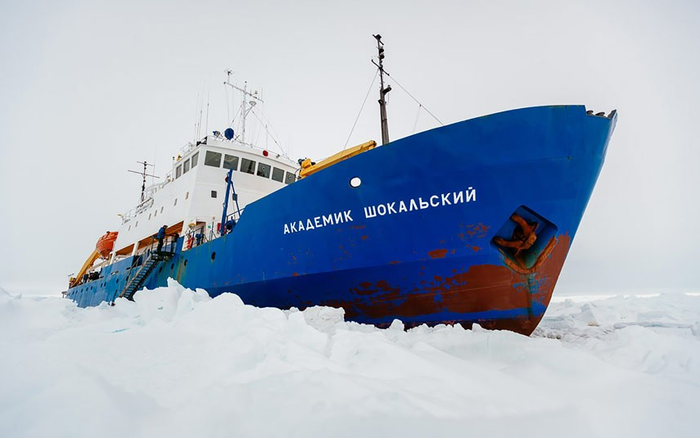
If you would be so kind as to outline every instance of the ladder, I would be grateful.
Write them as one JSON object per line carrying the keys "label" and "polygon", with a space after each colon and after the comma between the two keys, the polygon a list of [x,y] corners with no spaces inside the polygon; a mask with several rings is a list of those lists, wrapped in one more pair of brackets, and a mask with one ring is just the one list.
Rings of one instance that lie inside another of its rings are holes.
{"label": "ladder", "polygon": [[152,251],[140,267],[134,276],[130,278],[119,296],[131,300],[133,299],[133,295],[142,287],[148,277],[158,264],[159,262],[167,260],[173,256],[173,252],[157,251]]}

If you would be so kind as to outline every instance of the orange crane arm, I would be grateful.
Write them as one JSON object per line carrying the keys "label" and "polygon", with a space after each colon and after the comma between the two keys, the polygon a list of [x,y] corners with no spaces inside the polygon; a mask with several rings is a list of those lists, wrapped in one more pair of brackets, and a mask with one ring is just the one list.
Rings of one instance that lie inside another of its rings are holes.
{"label": "orange crane arm", "polygon": [[334,155],[318,163],[314,164],[308,158],[302,162],[301,166],[300,177],[303,178],[323,169],[331,166],[339,162],[359,154],[370,150],[377,146],[375,141],[369,141],[359,145],[337,153]]}
{"label": "orange crane arm", "polygon": [[86,272],[100,256],[99,252],[95,249],[92,254],[88,258],[78,272],[74,279],[70,282],[70,287],[72,287],[78,283],[78,282]]}

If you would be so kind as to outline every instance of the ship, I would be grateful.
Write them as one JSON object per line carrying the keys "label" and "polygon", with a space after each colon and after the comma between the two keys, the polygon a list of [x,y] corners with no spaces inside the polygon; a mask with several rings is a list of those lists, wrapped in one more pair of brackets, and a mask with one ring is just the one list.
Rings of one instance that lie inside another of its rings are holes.
{"label": "ship", "polygon": [[[542,319],[601,170],[618,112],[595,112],[582,105],[550,105],[510,110],[439,127],[390,142],[385,97],[392,87],[385,85],[384,46],[380,35],[375,35],[379,55],[372,62],[378,67],[381,145],[371,140],[317,162],[307,159],[296,161],[245,141],[245,129],[216,131],[183,147],[164,179],[147,187],[148,163],[143,162],[141,199],[134,209],[122,214],[118,231],[105,233],[63,294],[83,307],[109,303],[166,285],[170,277],[189,289],[202,288],[212,297],[233,292],[249,305],[286,309],[330,306],[344,309],[346,320],[386,327],[398,318],[408,328],[420,325],[457,324],[512,331],[530,336]],[[260,98],[256,93],[226,82],[243,94],[243,118]]]}

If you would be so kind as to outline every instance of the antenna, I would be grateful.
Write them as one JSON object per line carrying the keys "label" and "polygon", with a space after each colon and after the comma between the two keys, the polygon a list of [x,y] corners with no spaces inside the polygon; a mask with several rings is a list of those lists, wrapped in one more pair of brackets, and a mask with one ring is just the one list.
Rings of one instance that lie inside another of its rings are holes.
{"label": "antenna", "polygon": [[148,177],[158,178],[160,177],[147,173],[147,166],[155,166],[146,162],[148,161],[141,162],[137,161],[137,163],[143,165],[143,171],[139,172],[140,171],[128,170],[129,172],[138,174],[142,176],[141,200],[142,203],[145,199],[145,195],[146,179]]}
{"label": "antenna", "polygon": [[209,112],[210,100],[210,96],[211,86],[209,82],[208,87],[207,103],[206,108],[206,119],[205,130],[205,134],[209,134],[208,127]]}
{"label": "antenna", "polygon": [[[223,84],[229,86],[236,90],[240,91],[243,95],[241,106],[241,137],[240,142],[245,145],[246,117],[256,104],[257,102],[264,103],[261,97],[258,97],[257,91],[249,92],[247,86],[247,81],[244,82],[244,87],[242,88],[232,84],[230,81],[231,71],[227,69],[227,79]],[[248,97],[254,99],[249,102],[245,101]]]}
{"label": "antenna", "polygon": [[377,64],[373,59],[372,62],[379,70],[380,76],[380,97],[379,101],[380,109],[382,145],[389,143],[388,122],[386,108],[386,95],[392,90],[391,85],[384,87],[384,76],[385,72],[389,76],[385,71],[383,67],[383,59],[385,58],[384,51],[384,45],[381,39],[381,35],[377,34],[373,37],[377,40],[377,46],[379,63]]}
{"label": "antenna", "polygon": [[[227,110],[227,122],[231,120],[230,112],[231,110],[232,105],[229,104],[228,95],[227,91],[226,93],[225,91]],[[227,78],[225,82],[224,80],[224,87],[227,83],[231,83],[230,79],[232,74],[233,74],[233,70],[228,69],[224,71],[226,72]]]}

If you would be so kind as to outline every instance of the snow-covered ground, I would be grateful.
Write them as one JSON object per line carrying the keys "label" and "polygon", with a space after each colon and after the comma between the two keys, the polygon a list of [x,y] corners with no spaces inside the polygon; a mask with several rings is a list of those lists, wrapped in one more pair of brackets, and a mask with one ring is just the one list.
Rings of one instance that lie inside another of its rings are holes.
{"label": "snow-covered ground", "polygon": [[533,337],[478,329],[467,331],[459,327],[419,327],[405,332],[398,320],[387,330],[346,322],[340,309],[312,308],[302,312],[244,306],[237,296],[227,294],[211,300],[204,291],[189,291],[173,282],[166,288],[137,293],[134,303],[119,299],[115,307],[77,308],[71,301],[58,298],[14,297],[0,289],[0,437],[104,437],[377,436],[646,437],[700,437],[700,295],[680,294],[634,297],[556,299]]}

